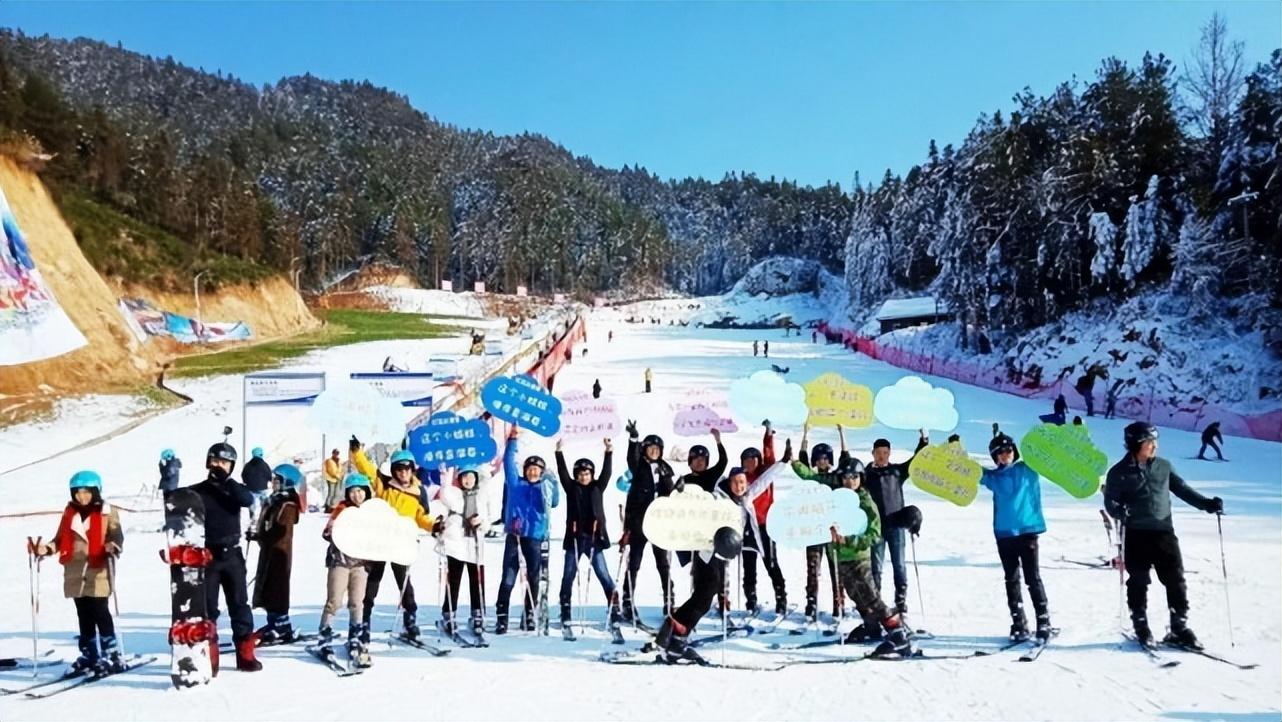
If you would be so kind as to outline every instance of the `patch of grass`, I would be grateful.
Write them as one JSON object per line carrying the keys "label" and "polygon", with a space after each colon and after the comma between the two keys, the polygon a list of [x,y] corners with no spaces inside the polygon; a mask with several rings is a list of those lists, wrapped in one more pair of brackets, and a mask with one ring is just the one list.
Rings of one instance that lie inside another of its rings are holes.
{"label": "patch of grass", "polygon": [[172,374],[179,377],[191,377],[218,374],[237,374],[277,367],[287,360],[317,349],[374,341],[436,338],[456,334],[458,329],[431,323],[430,318],[417,314],[345,309],[318,310],[315,314],[328,324],[319,331],[305,333],[284,339],[205,354],[180,358],[175,363]]}
{"label": "patch of grass", "polygon": [[216,253],[197,254],[195,249],[172,234],[160,228],[137,220],[105,203],[77,190],[70,190],[58,196],[59,206],[81,249],[96,270],[103,275],[120,277],[128,281],[166,290],[186,289],[190,284],[190,278],[196,270],[210,269],[212,275],[206,282],[208,288],[216,288],[221,279],[253,281],[265,278],[278,272],[266,266]]}

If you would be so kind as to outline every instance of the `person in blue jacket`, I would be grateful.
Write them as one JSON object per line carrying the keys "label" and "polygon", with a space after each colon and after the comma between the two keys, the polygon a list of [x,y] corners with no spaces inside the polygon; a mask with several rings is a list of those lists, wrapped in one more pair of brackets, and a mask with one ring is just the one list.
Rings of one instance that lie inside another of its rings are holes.
{"label": "person in blue jacket", "polygon": [[1043,644],[1052,634],[1047,598],[1040,574],[1038,556],[1038,536],[1046,530],[1040,495],[1040,475],[1021,460],[1014,440],[994,426],[995,435],[989,445],[990,456],[997,465],[995,469],[984,469],[981,484],[992,492],[994,533],[1005,577],[1006,592],[1012,623],[1010,634],[1011,641],[1023,641],[1029,638],[1020,585],[1020,573],[1022,569],[1036,615],[1036,637]]}
{"label": "person in blue jacket", "polygon": [[519,428],[513,424],[508,436],[503,457],[505,493],[504,497],[503,522],[506,533],[501,582],[495,607],[495,634],[505,634],[508,627],[508,613],[511,591],[515,585],[519,567],[518,551],[526,562],[527,591],[521,630],[534,630],[534,597],[541,571],[540,545],[549,538],[550,508],[557,506],[560,500],[560,492],[555,478],[545,477],[546,463],[540,456],[530,456],[525,459],[518,474],[517,460]]}

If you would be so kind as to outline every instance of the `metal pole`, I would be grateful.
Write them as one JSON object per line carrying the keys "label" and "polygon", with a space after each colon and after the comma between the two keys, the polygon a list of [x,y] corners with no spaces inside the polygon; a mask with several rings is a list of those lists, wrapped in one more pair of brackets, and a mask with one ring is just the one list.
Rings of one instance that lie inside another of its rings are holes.
{"label": "metal pole", "polygon": [[1217,513],[1217,530],[1219,538],[1224,586],[1226,602],[1226,617],[1229,629],[1229,634],[1231,647],[1235,647],[1235,642],[1233,636],[1233,627],[1231,617],[1231,610],[1226,560],[1223,538],[1222,525],[1222,513]]}

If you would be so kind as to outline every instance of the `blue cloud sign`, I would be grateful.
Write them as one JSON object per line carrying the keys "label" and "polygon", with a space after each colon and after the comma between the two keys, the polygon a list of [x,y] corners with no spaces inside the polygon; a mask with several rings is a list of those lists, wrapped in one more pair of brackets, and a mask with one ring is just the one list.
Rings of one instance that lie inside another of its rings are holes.
{"label": "blue cloud sign", "polygon": [[458,466],[488,462],[497,455],[497,445],[487,424],[479,419],[467,420],[451,412],[442,412],[433,415],[427,422],[409,432],[409,449],[420,465],[436,469],[439,465]]}
{"label": "blue cloud sign", "polygon": [[485,384],[481,392],[481,398],[484,409],[497,418],[530,430],[544,437],[554,436],[560,430],[562,407],[561,402],[545,390],[531,377],[526,374],[513,377],[496,377]]}

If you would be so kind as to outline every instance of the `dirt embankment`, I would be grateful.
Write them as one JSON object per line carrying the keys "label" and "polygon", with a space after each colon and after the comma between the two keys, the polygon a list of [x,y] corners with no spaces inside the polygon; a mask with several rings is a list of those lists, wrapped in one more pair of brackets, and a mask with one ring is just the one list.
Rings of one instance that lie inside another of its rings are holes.
{"label": "dirt embankment", "polygon": [[[87,340],[86,346],[54,358],[13,366],[0,366],[0,426],[58,396],[129,389],[153,383],[162,364],[178,355],[205,352],[207,347],[178,344],[170,339],[154,338],[139,342],[126,324],[117,303],[120,296],[142,297],[160,309],[194,317],[195,303],[192,294],[170,293],[105,281],[85,257],[45,186],[36,175],[5,157],[0,157],[0,185],[27,240],[33,260],[60,305]],[[201,317],[209,321],[246,321],[254,332],[254,341],[294,334],[320,325],[284,276],[251,285],[226,286],[215,292],[201,291]]]}

